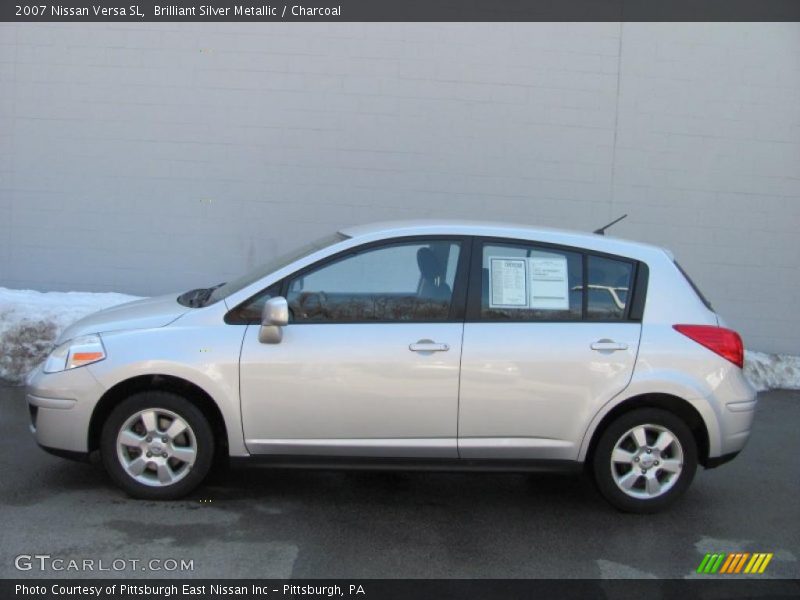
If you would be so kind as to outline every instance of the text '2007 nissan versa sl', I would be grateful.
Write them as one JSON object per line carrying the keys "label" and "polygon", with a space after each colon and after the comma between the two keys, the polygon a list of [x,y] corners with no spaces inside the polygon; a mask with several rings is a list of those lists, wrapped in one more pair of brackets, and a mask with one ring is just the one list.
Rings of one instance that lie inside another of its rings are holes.
{"label": "text '2007 nissan versa sl'", "polygon": [[493,223],[418,221],[352,227],[311,244],[234,281],[214,287],[132,302],[95,313],[67,328],[44,363],[29,375],[27,393],[32,430],[40,446],[58,455],[84,459],[97,452],[112,479],[134,498],[176,499],[196,488],[219,459],[255,459],[276,466],[506,470],[574,469],[587,471],[609,503],[624,511],[651,512],[664,508],[689,488],[698,464],[713,468],[735,457],[748,440],[756,404],[756,393],[743,375],[743,347],[666,249],[597,235]]}

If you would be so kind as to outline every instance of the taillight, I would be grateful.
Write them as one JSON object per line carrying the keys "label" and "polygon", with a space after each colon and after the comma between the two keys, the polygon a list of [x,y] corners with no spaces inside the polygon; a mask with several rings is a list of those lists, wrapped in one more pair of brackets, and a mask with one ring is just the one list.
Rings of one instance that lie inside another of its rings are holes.
{"label": "taillight", "polygon": [[701,325],[681,325],[673,325],[674,329],[726,359],[741,368],[743,367],[744,357],[744,352],[742,340],[738,333],[732,330],[715,326]]}

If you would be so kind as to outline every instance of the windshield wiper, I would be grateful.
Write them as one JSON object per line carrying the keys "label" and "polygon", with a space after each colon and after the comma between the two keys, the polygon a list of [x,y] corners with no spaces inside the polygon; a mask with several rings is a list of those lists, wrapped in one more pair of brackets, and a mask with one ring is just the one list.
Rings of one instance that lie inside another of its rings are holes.
{"label": "windshield wiper", "polygon": [[178,297],[178,302],[185,306],[196,308],[203,307],[209,299],[213,291],[225,284],[224,282],[209,288],[199,288],[188,291]]}
{"label": "windshield wiper", "polygon": [[196,307],[200,306],[199,299],[207,292],[207,288],[198,288],[196,289],[190,290],[180,295],[176,300],[182,305],[192,307]]}

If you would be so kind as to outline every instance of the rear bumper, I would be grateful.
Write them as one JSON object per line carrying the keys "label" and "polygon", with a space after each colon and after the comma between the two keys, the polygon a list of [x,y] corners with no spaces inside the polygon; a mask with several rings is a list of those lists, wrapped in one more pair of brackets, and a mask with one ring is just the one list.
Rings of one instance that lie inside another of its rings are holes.
{"label": "rear bumper", "polygon": [[715,468],[724,464],[731,461],[739,455],[739,451],[735,451],[728,454],[712,458],[707,458],[703,465],[707,469]]}
{"label": "rear bumper", "polygon": [[[744,448],[749,438],[756,410],[757,400],[754,392],[753,397],[742,400],[727,403],[722,407],[720,417],[720,453],[713,459],[718,460],[730,455],[734,456]],[[728,461],[724,460],[720,464]]]}

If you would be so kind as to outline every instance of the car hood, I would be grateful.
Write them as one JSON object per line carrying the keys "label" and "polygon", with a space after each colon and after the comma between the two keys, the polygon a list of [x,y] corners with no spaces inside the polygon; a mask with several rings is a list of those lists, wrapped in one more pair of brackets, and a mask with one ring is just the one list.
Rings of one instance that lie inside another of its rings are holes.
{"label": "car hood", "polygon": [[59,337],[57,344],[81,335],[93,333],[100,333],[113,331],[162,327],[169,324],[191,309],[178,303],[177,299],[178,293],[159,297],[147,298],[118,305],[93,313],[76,322],[65,329]]}

